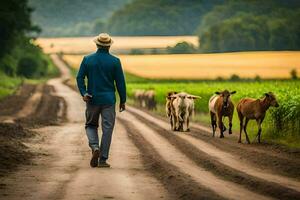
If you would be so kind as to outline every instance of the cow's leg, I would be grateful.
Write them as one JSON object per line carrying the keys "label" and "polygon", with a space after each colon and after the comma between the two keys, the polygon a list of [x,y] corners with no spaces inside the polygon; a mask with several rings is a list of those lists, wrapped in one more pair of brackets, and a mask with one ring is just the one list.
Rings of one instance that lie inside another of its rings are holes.
{"label": "cow's leg", "polygon": [[219,113],[218,116],[218,124],[220,131],[220,138],[224,138],[223,131],[224,126],[223,128],[223,126],[222,117]]}
{"label": "cow's leg", "polygon": [[211,124],[213,132],[213,137],[215,137],[215,133],[217,125],[216,122],[216,117],[215,113],[214,113],[210,111],[211,120]]}
{"label": "cow's leg", "polygon": [[224,116],[221,118],[222,120],[223,134],[227,129],[224,123],[223,122],[226,116]]}
{"label": "cow's leg", "polygon": [[249,121],[249,118],[246,118],[244,127],[244,131],[246,136],[246,141],[247,139],[248,144],[250,144],[250,142],[247,132],[246,128],[247,130],[247,125]]}
{"label": "cow's leg", "polygon": [[186,132],[188,128],[188,119],[189,117],[187,113],[186,113],[184,117],[183,118],[184,122],[183,120],[183,131]]}
{"label": "cow's leg", "polygon": [[175,131],[176,131],[176,116],[175,116],[171,114],[172,124],[172,130]]}
{"label": "cow's leg", "polygon": [[176,117],[176,123],[175,127],[176,131],[179,131],[180,127],[180,119],[178,115]]}
{"label": "cow's leg", "polygon": [[232,122],[233,114],[231,114],[228,116],[229,122],[229,134],[232,134]]}
{"label": "cow's leg", "polygon": [[261,126],[263,118],[261,121],[261,119],[257,119],[256,121],[258,126],[258,134],[257,135],[258,139],[258,143],[262,142],[261,141],[261,133],[262,129]]}
{"label": "cow's leg", "polygon": [[174,110],[174,117],[173,115],[174,119],[175,130],[173,131],[178,131],[179,129],[180,124],[179,119],[179,112],[178,108],[175,107]]}
{"label": "cow's leg", "polygon": [[188,117],[187,120],[187,131],[190,131],[189,125],[189,121],[190,117]]}
{"label": "cow's leg", "polygon": [[173,130],[173,126],[174,126],[173,122],[173,118],[171,114],[169,117],[171,128],[171,130]]}
{"label": "cow's leg", "polygon": [[240,131],[238,143],[241,143],[241,141],[243,126],[244,116],[240,113],[238,113],[238,115],[240,123]]}

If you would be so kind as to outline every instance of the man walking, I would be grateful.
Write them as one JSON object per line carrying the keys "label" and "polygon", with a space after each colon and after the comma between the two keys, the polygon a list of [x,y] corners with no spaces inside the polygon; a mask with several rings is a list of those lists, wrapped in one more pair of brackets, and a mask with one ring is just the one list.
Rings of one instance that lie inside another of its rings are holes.
{"label": "man walking", "polygon": [[[116,86],[120,99],[120,103],[119,108],[121,112],[125,110],[126,94],[126,86],[122,67],[119,59],[108,52],[113,42],[110,36],[106,33],[102,33],[93,39],[98,48],[97,52],[84,57],[77,75],[77,84],[84,101],[86,102],[86,122],[85,127],[90,147],[92,150],[92,157],[90,163],[90,167],[110,167],[110,165],[106,162],[109,156],[109,152],[115,120],[115,102],[116,104],[115,90]],[[100,114],[101,116],[102,137],[99,149],[98,127]],[[87,88],[85,82],[85,77],[87,77]]]}

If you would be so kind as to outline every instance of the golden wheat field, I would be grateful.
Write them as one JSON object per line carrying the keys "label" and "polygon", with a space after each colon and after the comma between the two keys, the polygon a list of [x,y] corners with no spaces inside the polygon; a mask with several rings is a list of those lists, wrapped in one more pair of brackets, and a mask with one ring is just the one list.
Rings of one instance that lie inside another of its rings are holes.
{"label": "golden wheat field", "polygon": [[[173,46],[179,42],[184,41],[191,43],[196,46],[198,46],[198,37],[194,36],[142,36],[140,37],[113,37],[114,43],[111,50],[114,51],[118,50],[139,49],[165,48],[168,46]],[[73,54],[88,53],[94,51],[96,47],[93,41],[93,37],[75,37],[73,38],[38,38],[36,41],[37,44],[42,47],[45,53],[55,53],[62,52],[68,54]]]}
{"label": "golden wheat field", "polygon": [[[296,69],[299,74],[300,70],[300,52],[284,51],[282,52],[250,52],[228,53],[206,54],[191,54],[169,55],[119,55],[124,69],[126,71],[139,76],[148,78],[171,79],[214,79],[218,77],[227,78],[234,74],[235,74],[243,78],[252,78],[258,75],[262,78],[270,79],[273,78],[289,78],[291,69]],[[64,55],[64,59],[74,68],[78,68],[82,59],[83,55]]]}

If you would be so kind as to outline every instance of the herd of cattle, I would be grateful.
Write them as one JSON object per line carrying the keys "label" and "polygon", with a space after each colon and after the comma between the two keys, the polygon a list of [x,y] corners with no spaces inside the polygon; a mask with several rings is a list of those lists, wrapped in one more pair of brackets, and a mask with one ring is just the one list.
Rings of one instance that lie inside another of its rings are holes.
{"label": "herd of cattle", "polygon": [[[265,117],[266,112],[271,106],[278,107],[279,105],[275,96],[272,92],[264,93],[264,97],[260,99],[246,98],[242,98],[238,103],[236,107],[240,123],[240,133],[238,142],[241,143],[241,137],[243,129],[247,140],[250,145],[250,141],[247,132],[247,125],[250,119],[256,120],[258,127],[258,132],[257,137],[259,144],[261,140],[261,132],[262,130],[261,125]],[[168,92],[166,98],[166,114],[170,121],[172,131],[189,131],[189,123],[190,119],[194,114],[194,101],[201,98],[201,97],[182,92]],[[229,134],[232,134],[232,122],[234,110],[234,105],[230,97],[237,92],[233,91],[223,90],[225,91],[217,92],[209,99],[208,106],[211,118],[212,134],[214,138],[217,127],[219,127],[220,133],[220,138],[223,138],[226,128],[223,122],[224,117],[228,117],[229,121]],[[136,91],[134,96],[136,101],[140,106],[151,110],[156,109],[155,92],[154,90],[145,91],[139,90]]]}
{"label": "herd of cattle", "polygon": [[136,103],[139,107],[145,108],[149,110],[156,110],[157,108],[157,104],[155,98],[155,91],[153,90],[136,90],[134,94],[134,99]]}

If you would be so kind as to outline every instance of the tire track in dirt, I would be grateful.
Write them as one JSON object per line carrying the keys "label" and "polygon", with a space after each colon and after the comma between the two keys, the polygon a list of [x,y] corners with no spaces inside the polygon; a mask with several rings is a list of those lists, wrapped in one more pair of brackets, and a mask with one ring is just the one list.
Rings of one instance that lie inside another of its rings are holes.
{"label": "tire track in dirt", "polygon": [[66,119],[66,114],[67,106],[65,101],[62,97],[58,97],[55,93],[55,90],[53,86],[47,85],[43,85],[43,89],[41,98],[39,102],[34,102],[37,104],[34,112],[27,114],[22,117],[18,118],[14,120],[16,123],[19,123],[27,127],[38,127],[50,125],[58,125],[63,123]]}
{"label": "tire track in dirt", "polygon": [[191,127],[191,132],[185,133],[199,139],[204,140],[217,148],[231,153],[252,164],[259,168],[262,166],[266,166],[276,173],[281,175],[286,176],[300,180],[300,170],[297,169],[300,164],[300,154],[299,150],[288,149],[283,147],[279,145],[269,144],[262,144],[252,143],[251,145],[239,144],[237,143],[238,137],[235,135],[230,136],[230,138],[222,139],[212,137],[211,129],[198,124],[192,123]]}
{"label": "tire track in dirt", "polygon": [[[279,184],[284,187],[287,187],[298,192],[299,192],[300,188],[300,183],[293,179],[273,174],[267,171],[263,171],[252,166],[247,163],[235,161],[240,159],[233,155],[222,151],[211,145],[202,140],[196,139],[186,134],[179,133],[181,134],[174,134],[174,138],[176,136],[187,142],[193,146],[194,146],[197,151],[205,152],[209,155],[214,157],[217,161],[229,167],[247,174],[251,176],[257,177],[259,179],[263,179],[268,182],[273,182]],[[142,117],[152,123],[161,128],[165,131],[169,131],[169,125],[165,122],[158,119],[144,112],[131,107],[127,109],[136,115]]]}
{"label": "tire track in dirt", "polygon": [[188,200],[193,199],[214,199],[219,200],[224,198],[212,191],[203,187],[198,185],[196,181],[195,181],[185,174],[181,172],[178,168],[164,160],[157,151],[144,137],[139,134],[140,130],[135,127],[132,122],[129,122],[119,117],[118,119],[126,129],[129,137],[142,154],[143,155],[142,159],[145,166],[147,166],[147,170],[151,172],[153,176],[157,178],[161,182],[168,192],[174,195],[174,199]]}
{"label": "tire track in dirt", "polygon": [[43,88],[43,84],[42,86],[41,84],[36,86],[33,94],[25,101],[24,105],[22,105],[21,109],[17,111],[18,112],[10,116],[5,116],[1,117],[1,120],[6,123],[14,123],[14,120],[18,118],[23,118],[35,112],[40,101],[42,96]]}
{"label": "tire track in dirt", "polygon": [[184,140],[177,135],[184,133],[179,133],[177,134],[171,131],[168,131],[158,126],[156,126],[151,122],[139,115],[138,118],[142,120],[144,124],[145,124],[165,138],[173,145],[177,148],[188,157],[200,166],[205,168],[207,170],[212,172],[216,175],[222,178],[242,185],[252,191],[257,192],[263,195],[267,195],[271,196],[275,198],[286,199],[299,199],[299,193],[291,189],[289,189],[281,185],[256,177],[251,176],[244,173],[240,171],[234,169],[219,162],[216,157],[214,157],[200,150],[187,141]]}
{"label": "tire track in dirt", "polygon": [[[11,116],[16,114],[16,111],[18,111],[22,109],[22,107],[25,103],[30,97],[34,92],[36,88],[36,85],[32,84],[22,84],[15,93],[15,94],[8,96],[3,99],[1,99],[0,107],[1,113],[0,111],[1,118],[7,116]],[[7,106],[13,104],[15,106]]]}
{"label": "tire track in dirt", "polygon": [[129,199],[135,200],[150,199],[165,199],[167,200],[176,199],[174,195],[167,192],[159,181],[154,178],[148,171],[148,167],[143,164],[141,160],[142,155],[138,149],[132,143],[126,130],[121,124],[117,123],[113,135],[112,147],[111,149],[109,163],[111,164],[111,168],[90,168],[89,163],[91,153],[87,146],[86,141],[84,141],[84,147],[78,148],[76,150],[82,154],[80,163],[77,164],[77,169],[69,180],[60,189],[61,193],[59,198],[51,198],[54,199]]}
{"label": "tire track in dirt", "polygon": [[[198,183],[200,187],[205,187],[210,190],[225,198],[230,199],[271,199],[271,198],[263,196],[248,190],[238,184],[231,182],[223,180],[217,177],[210,172],[199,166],[192,160],[187,157],[166,140],[166,139],[159,134],[154,131],[134,116],[129,113],[124,116],[120,119],[126,120],[128,122],[133,122],[136,129],[155,149],[158,153],[160,157],[172,165],[178,168],[179,172],[183,173],[191,177],[194,181]],[[133,110],[130,107],[129,110]]]}
{"label": "tire track in dirt", "polygon": [[[300,180],[300,170],[297,169],[300,164],[300,151],[296,149],[291,149],[278,145],[266,143],[263,144],[253,143],[250,145],[246,145],[237,143],[238,138],[237,133],[235,133],[228,137],[220,139],[219,137],[213,138],[211,130],[209,127],[201,125],[197,123],[190,123],[191,128],[191,132],[185,132],[184,134],[190,135],[194,137],[205,141],[220,149],[231,153],[243,160],[250,163],[260,169],[262,166],[266,166],[276,173],[281,175],[286,176]],[[152,116],[168,123],[170,122],[161,116],[156,115],[146,110],[142,110]]]}

